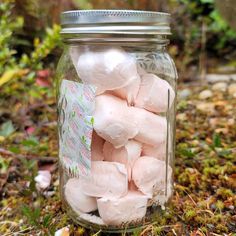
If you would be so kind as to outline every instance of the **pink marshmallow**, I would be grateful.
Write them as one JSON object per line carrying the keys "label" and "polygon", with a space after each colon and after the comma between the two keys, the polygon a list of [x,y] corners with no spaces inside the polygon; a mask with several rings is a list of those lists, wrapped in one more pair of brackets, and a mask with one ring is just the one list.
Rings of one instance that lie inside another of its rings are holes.
{"label": "pink marshmallow", "polygon": [[141,77],[141,85],[135,102],[135,106],[137,107],[144,108],[149,111],[158,113],[161,112],[166,112],[168,109],[168,89],[169,91],[169,108],[170,108],[172,104],[175,97],[175,93],[173,89],[168,82],[164,80],[153,74],[146,74]]}
{"label": "pink marshmallow", "polygon": [[[165,141],[157,146],[152,146],[147,144],[143,144],[142,147],[142,151],[141,155],[144,156],[149,156],[154,157],[160,160],[165,161],[167,157],[166,154],[166,139]],[[171,154],[172,150],[172,141],[171,132],[169,128],[169,134],[168,153]]]}
{"label": "pink marshmallow", "polygon": [[134,80],[138,76],[136,62],[135,58],[130,55],[120,48],[112,48],[105,47],[101,48],[92,50],[94,51],[85,50],[85,52],[81,54],[79,58],[76,66],[77,72],[79,76],[84,83],[91,84],[96,86],[100,94],[107,90],[112,90],[124,87]]}
{"label": "pink marshmallow", "polygon": [[[162,194],[165,190],[166,165],[164,161],[161,161],[153,157],[143,156],[136,160],[132,170],[132,178],[135,184],[141,192],[145,194],[150,197],[152,197],[154,193],[162,192]],[[172,170],[170,166],[168,166],[168,176],[170,176],[172,172]]]}
{"label": "pink marshmallow", "polygon": [[112,94],[121,98],[125,100],[127,100],[128,104],[130,105],[134,104],[136,98],[139,90],[141,80],[139,76],[136,77],[136,78],[127,85],[126,86],[119,89],[118,89],[111,91]]}
{"label": "pink marshmallow", "polygon": [[98,135],[114,145],[114,147],[118,148],[125,145],[128,141],[128,140],[133,138],[138,132],[137,122],[135,124],[133,115],[128,107],[126,102],[116,97],[109,94],[104,94],[96,97],[96,108],[94,114],[94,128]]}
{"label": "pink marshmallow", "polygon": [[93,214],[83,213],[79,215],[79,219],[80,218],[84,220],[89,222],[90,223],[101,225],[105,225],[102,219],[100,219],[102,218]]}
{"label": "pink marshmallow", "polygon": [[147,196],[144,195],[139,192],[133,191],[129,191],[127,195],[121,198],[110,199],[106,198],[101,198],[97,200],[98,208],[99,213],[103,221],[108,225],[120,225],[125,223],[129,223],[142,220],[146,213],[147,205]]}
{"label": "pink marshmallow", "polygon": [[133,114],[134,119],[137,124],[138,122],[138,130],[139,128],[138,134],[133,138],[136,140],[142,143],[143,143],[154,146],[158,146],[164,142],[166,138],[167,126],[167,122],[165,117],[162,117],[152,113],[143,109],[134,107],[130,107],[130,110]]}
{"label": "pink marshmallow", "polygon": [[87,195],[95,197],[121,197],[127,194],[128,184],[127,171],[124,165],[119,163],[112,162],[98,161],[94,161],[96,162],[92,162],[91,169],[91,176],[89,177],[80,177],[80,185],[84,193]]}
{"label": "pink marshmallow", "polygon": [[131,178],[131,170],[134,163],[136,159],[140,157],[141,152],[142,144],[136,141],[132,140],[129,140],[126,145],[120,148],[116,149],[111,143],[107,142],[106,141],[103,148],[104,158],[105,156],[105,161],[116,162],[117,162],[121,163],[125,165],[128,171],[129,181]]}
{"label": "pink marshmallow", "polygon": [[152,146],[147,144],[143,144],[142,149],[142,155],[145,156],[149,156],[157,158],[159,160],[160,160],[164,161],[166,158],[166,146],[165,142],[163,143],[158,146]]}
{"label": "pink marshmallow", "polygon": [[104,159],[103,151],[103,147],[105,140],[103,139],[99,136],[97,134],[94,130],[92,135],[91,152],[91,157],[92,161],[103,161]]}
{"label": "pink marshmallow", "polygon": [[68,180],[64,188],[65,188],[64,191],[65,197],[68,203],[77,214],[86,213],[97,210],[97,203],[96,198],[88,196],[83,193],[81,188],[80,186],[79,179],[75,178],[72,178]]}
{"label": "pink marshmallow", "polygon": [[139,191],[133,180],[132,180],[130,181],[129,181],[128,185],[128,189],[131,191]]}
{"label": "pink marshmallow", "polygon": [[139,75],[142,76],[146,74],[148,73],[144,70],[146,69],[144,69],[139,65],[137,65],[137,70]]}

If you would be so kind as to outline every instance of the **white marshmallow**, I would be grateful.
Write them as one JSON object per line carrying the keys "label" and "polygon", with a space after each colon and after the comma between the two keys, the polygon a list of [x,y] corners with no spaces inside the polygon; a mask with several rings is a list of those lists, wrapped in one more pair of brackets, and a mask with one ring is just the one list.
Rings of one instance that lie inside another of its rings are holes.
{"label": "white marshmallow", "polygon": [[100,161],[96,161],[91,163],[91,176],[89,177],[80,177],[79,180],[82,191],[87,195],[95,197],[121,197],[125,195],[126,195],[128,187],[128,182],[127,171],[124,165],[119,163],[111,162]]}
{"label": "white marshmallow", "polygon": [[144,195],[139,192],[133,191],[129,191],[127,195],[121,198],[111,199],[105,198],[101,198],[97,200],[99,214],[104,222],[109,225],[120,225],[123,223],[129,223],[133,221],[139,221],[145,216],[147,207],[147,196]]}
{"label": "white marshmallow", "polygon": [[129,181],[131,178],[131,170],[136,159],[140,157],[141,152],[142,144],[136,141],[132,140],[129,140],[126,145],[120,148],[116,149],[111,143],[107,142],[106,141],[103,148],[104,158],[105,156],[105,161],[116,162],[117,162],[121,163],[125,165],[128,171]]}
{"label": "white marshmallow", "polygon": [[36,183],[36,187],[38,191],[43,190],[49,187],[51,182],[51,173],[47,170],[40,170],[39,169],[38,174],[34,179]]}
{"label": "white marshmallow", "polygon": [[85,195],[82,191],[82,190],[79,179],[77,178],[72,178],[67,181],[64,191],[65,197],[68,203],[77,214],[86,213],[93,211],[94,211],[97,209],[97,205],[96,198]]}
{"label": "white marshmallow", "polygon": [[[165,191],[166,166],[165,162],[157,159],[153,157],[143,156],[136,160],[132,170],[132,178],[135,184],[141,192],[145,194],[150,197],[152,197],[154,193],[159,192],[165,193]],[[170,176],[172,172],[172,170],[170,166],[168,166],[168,176]]]}
{"label": "white marshmallow", "polygon": [[152,113],[143,109],[134,107],[130,107],[130,110],[133,114],[133,120],[138,124],[137,128],[139,129],[138,134],[133,138],[136,140],[142,143],[143,143],[154,146],[158,146],[163,143],[166,139],[167,127],[167,121],[165,117],[162,117]]}
{"label": "white marshmallow", "polygon": [[149,111],[158,113],[159,112],[166,112],[168,109],[168,89],[169,91],[169,108],[170,108],[172,104],[175,97],[175,93],[173,89],[168,82],[164,80],[153,74],[146,74],[141,77],[141,83],[140,87],[139,92],[135,101],[135,106],[137,107],[144,108]]}
{"label": "white marshmallow", "polygon": [[96,86],[100,94],[107,90],[112,90],[124,87],[134,80],[138,77],[137,70],[136,62],[135,58],[130,55],[120,48],[110,48],[104,47],[99,49],[95,49],[91,48],[91,51],[85,50],[85,52],[81,54],[78,60],[76,68],[79,76],[84,83],[91,84]]}
{"label": "white marshmallow", "polygon": [[125,101],[118,98],[109,94],[104,94],[96,97],[96,107],[94,115],[94,128],[98,135],[114,145],[114,147],[118,148],[125,145],[128,141],[128,139],[132,139],[138,132],[137,122],[135,123],[133,116]]}
{"label": "white marshmallow", "polygon": [[103,147],[105,140],[103,139],[99,136],[97,134],[94,130],[92,135],[91,152],[91,157],[92,161],[103,161],[104,159],[103,151]]}

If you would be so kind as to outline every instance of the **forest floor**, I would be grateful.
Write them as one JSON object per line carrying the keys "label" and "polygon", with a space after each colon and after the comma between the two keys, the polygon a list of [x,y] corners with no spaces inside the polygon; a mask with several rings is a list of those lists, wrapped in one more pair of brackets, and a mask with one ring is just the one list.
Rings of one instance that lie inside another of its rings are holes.
{"label": "forest floor", "polygon": [[[209,235],[215,236],[220,235],[236,235],[236,129],[236,86],[229,83],[214,85],[202,85],[180,84],[177,109],[177,118],[175,176],[175,191],[173,199],[164,216],[144,230],[136,231],[132,235],[182,235],[186,236]],[[1,121],[6,121],[0,130],[0,235],[4,236],[17,235],[53,235],[56,230],[68,226],[70,230],[70,235],[98,235],[102,233],[88,231],[75,225],[62,210],[58,191],[59,185],[58,174],[57,151],[56,116],[56,110],[54,98],[44,93],[42,98],[29,101],[23,106],[19,101],[6,100],[0,111]],[[52,174],[52,179],[50,187],[43,191],[37,191],[34,179],[39,169],[49,170]]]}

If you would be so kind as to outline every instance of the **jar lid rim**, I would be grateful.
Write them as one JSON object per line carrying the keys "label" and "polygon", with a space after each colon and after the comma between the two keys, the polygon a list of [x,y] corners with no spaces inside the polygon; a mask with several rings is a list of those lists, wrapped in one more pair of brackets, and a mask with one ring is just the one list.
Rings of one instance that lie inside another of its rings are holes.
{"label": "jar lid rim", "polygon": [[[109,34],[111,31],[111,27],[113,27],[113,33],[117,33],[116,26],[119,26],[119,33],[122,28],[123,24],[125,28],[125,33],[129,33],[129,29],[134,34],[134,30],[138,34],[152,31],[154,35],[155,34],[159,34],[160,32],[163,34],[170,34],[170,14],[163,12],[146,11],[136,10],[104,10],[80,10],[66,11],[61,13],[62,34],[84,32],[84,30],[79,31],[85,27],[86,27],[86,33],[90,33],[89,26],[91,26],[93,33],[95,28],[97,27],[96,33],[106,33],[106,26],[109,30]],[[77,28],[76,32],[73,30]],[[137,29],[140,27],[139,32]],[[102,25],[104,27],[99,27]]]}

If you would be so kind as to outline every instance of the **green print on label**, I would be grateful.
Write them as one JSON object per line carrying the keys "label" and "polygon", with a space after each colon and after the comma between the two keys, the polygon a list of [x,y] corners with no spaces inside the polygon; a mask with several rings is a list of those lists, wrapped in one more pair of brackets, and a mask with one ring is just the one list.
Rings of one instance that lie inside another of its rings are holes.
{"label": "green print on label", "polygon": [[92,126],[94,125],[94,117],[92,117],[90,121]]}

